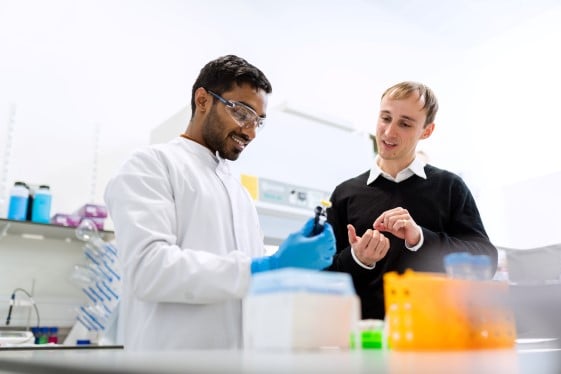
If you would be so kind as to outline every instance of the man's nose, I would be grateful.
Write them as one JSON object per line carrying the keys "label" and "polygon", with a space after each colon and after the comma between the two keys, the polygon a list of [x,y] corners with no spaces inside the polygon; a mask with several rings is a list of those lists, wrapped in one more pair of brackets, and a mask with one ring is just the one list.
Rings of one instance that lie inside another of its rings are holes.
{"label": "man's nose", "polygon": [[386,136],[387,135],[391,135],[390,136],[395,134],[397,130],[397,122],[393,121],[387,125],[384,132]]}
{"label": "man's nose", "polygon": [[250,141],[254,139],[256,137],[257,131],[255,127],[253,126],[247,126],[249,127],[244,127],[242,128],[242,132],[248,137]]}

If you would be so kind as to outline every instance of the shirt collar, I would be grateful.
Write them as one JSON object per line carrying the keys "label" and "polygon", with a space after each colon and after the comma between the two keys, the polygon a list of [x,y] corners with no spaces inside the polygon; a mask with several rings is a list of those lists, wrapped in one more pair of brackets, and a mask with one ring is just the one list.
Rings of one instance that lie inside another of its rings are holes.
{"label": "shirt collar", "polygon": [[[390,175],[386,173],[378,166],[377,162],[375,162],[370,172],[369,176],[367,180],[367,185],[373,182],[381,175],[385,178],[389,180],[393,181],[397,183],[401,182],[409,178],[414,175],[416,175],[424,179],[427,179],[426,174],[424,168],[426,164],[421,159],[416,157],[409,165],[398,173],[395,178]],[[378,160],[379,156],[377,156],[376,161]]]}

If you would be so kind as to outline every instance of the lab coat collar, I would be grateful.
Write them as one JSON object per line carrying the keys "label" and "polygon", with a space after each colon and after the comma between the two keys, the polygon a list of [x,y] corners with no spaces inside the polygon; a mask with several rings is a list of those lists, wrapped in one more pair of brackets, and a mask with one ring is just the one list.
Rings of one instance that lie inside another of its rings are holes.
{"label": "lab coat collar", "polygon": [[216,170],[224,174],[231,175],[229,161],[221,157],[220,156],[218,151],[217,150],[214,156],[215,158],[218,162]]}
{"label": "lab coat collar", "polygon": [[202,160],[212,167],[218,172],[229,175],[231,174],[229,162],[225,159],[221,157],[217,151],[213,154],[208,148],[190,139],[179,137],[173,140],[174,142],[178,142],[181,146],[189,152],[195,155]]}

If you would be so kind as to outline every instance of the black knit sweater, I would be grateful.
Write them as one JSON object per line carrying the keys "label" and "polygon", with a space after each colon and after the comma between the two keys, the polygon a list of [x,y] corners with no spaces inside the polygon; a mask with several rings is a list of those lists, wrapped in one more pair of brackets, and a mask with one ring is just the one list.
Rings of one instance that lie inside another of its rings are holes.
{"label": "black knit sweater", "polygon": [[[443,257],[450,252],[466,251],[475,254],[485,254],[490,256],[495,272],[497,263],[497,251],[488,238],[473,196],[461,178],[455,174],[426,164],[425,169],[427,180],[415,175],[399,183],[393,182],[381,176],[367,186],[368,171],[337,186],[331,196],[332,207],[327,211],[328,221],[333,226],[337,243],[337,251],[333,263],[327,270],[350,273],[357,293],[361,300],[363,319],[371,318],[383,319],[385,314],[383,294],[383,274],[390,271],[402,272],[409,268],[418,271],[444,272]],[[357,235],[361,236],[373,223],[378,216],[385,211],[397,207],[407,208],[413,220],[423,229],[424,243],[418,251],[412,252],[405,247],[404,240],[396,237],[389,233],[383,233],[390,239],[390,249],[385,258],[377,262],[374,269],[368,270],[358,265],[351,256],[346,225],[350,223],[356,228]]]}

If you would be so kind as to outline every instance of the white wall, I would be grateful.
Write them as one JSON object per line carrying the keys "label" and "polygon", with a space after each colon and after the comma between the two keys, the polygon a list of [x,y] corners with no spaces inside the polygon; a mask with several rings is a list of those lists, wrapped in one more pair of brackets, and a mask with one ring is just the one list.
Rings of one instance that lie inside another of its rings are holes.
{"label": "white wall", "polygon": [[[252,0],[203,2],[172,0],[0,1],[0,199],[5,198],[13,180],[50,184],[54,194],[53,211],[69,212],[88,201],[101,202],[104,185],[118,163],[135,147],[147,143],[151,130],[189,103],[191,86],[204,62],[227,53],[239,54],[264,70],[273,83],[272,109],[287,101],[309,109],[312,113],[343,120],[363,131],[373,131],[379,96],[386,87],[400,80],[415,79],[431,85],[441,100],[435,135],[421,145],[433,163],[461,173],[475,193],[490,235],[497,244],[514,247],[511,222],[506,218],[505,186],[561,169],[553,131],[559,122],[556,112],[559,82],[557,46],[561,44],[561,7],[555,0],[474,2],[416,1],[375,2],[360,0],[336,1],[262,1]],[[249,160],[271,160],[283,155],[281,166],[269,171],[278,180],[298,179],[298,184],[324,189],[356,172],[353,165],[338,165],[336,173],[328,166],[310,174],[301,154],[293,155],[280,149],[271,134],[283,129],[267,129],[244,155]],[[294,135],[323,142],[319,133],[311,131],[290,130]],[[16,104],[15,127],[11,136],[7,128],[11,102]],[[561,242],[560,232],[543,232],[546,242]],[[5,209],[5,201],[0,201],[0,215]]]}
{"label": "white wall", "polygon": [[508,229],[507,236],[510,240],[509,244],[511,248],[529,248],[545,246],[561,242],[561,220],[558,215],[561,210],[561,172],[558,172],[536,177],[520,182],[505,186],[504,191],[505,200],[510,202],[505,208],[505,215]]}
{"label": "white wall", "polygon": [[[506,247],[523,248],[561,242],[561,230],[548,230],[540,220],[527,218],[541,216],[547,222],[561,222],[555,219],[555,206],[561,205],[561,200],[555,191],[561,190],[561,180],[546,176],[561,169],[561,155],[559,148],[558,128],[561,124],[555,108],[559,107],[559,97],[561,56],[556,46],[561,45],[561,6],[556,6],[543,13],[522,20],[504,33],[500,33],[478,45],[463,60],[436,79],[437,84],[444,84],[439,80],[448,81],[446,99],[455,98],[454,102],[447,102],[441,113],[440,121],[446,121],[445,126],[449,127],[446,140],[438,145],[447,144],[439,152],[443,151],[440,159],[444,164],[461,171],[474,190],[489,232],[496,243]],[[520,201],[534,201],[538,197],[550,203],[537,205],[528,210],[520,208]],[[536,178],[543,183],[525,183]]]}

